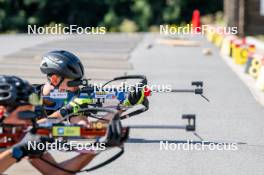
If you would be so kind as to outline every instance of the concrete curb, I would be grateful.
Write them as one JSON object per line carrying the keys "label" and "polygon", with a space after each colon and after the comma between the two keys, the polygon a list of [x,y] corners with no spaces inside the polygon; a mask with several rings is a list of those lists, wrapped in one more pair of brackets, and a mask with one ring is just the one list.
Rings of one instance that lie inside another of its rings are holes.
{"label": "concrete curb", "polygon": [[221,56],[226,63],[232,70],[232,71],[236,73],[237,75],[241,80],[249,89],[256,100],[263,106],[264,106],[264,93],[260,90],[259,90],[255,84],[256,84],[256,81],[250,76],[244,73],[244,67],[239,65],[237,65],[232,62],[232,58],[221,54]]}

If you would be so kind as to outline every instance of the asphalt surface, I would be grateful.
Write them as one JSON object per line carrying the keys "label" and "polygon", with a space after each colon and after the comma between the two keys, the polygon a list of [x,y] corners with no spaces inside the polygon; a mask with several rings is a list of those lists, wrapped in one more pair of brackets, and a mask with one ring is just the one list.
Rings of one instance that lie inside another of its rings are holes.
{"label": "asphalt surface", "polygon": [[[179,129],[132,129],[129,141],[125,145],[125,154],[113,163],[91,173],[95,175],[106,174],[158,174],[204,174],[208,175],[215,174],[248,174],[261,175],[264,171],[264,143],[263,138],[264,134],[263,107],[255,99],[250,91],[221,58],[217,49],[201,36],[187,36],[182,39],[195,40],[201,42],[201,46],[194,47],[169,46],[155,43],[162,36],[151,34],[125,35],[112,34],[103,36],[63,37],[49,40],[45,39],[21,37],[16,40],[16,45],[25,41],[32,43],[27,46],[17,46],[14,51],[1,56],[1,73],[21,75],[34,83],[40,83],[44,81],[37,67],[40,60],[40,55],[54,47],[68,49],[80,55],[85,63],[87,77],[99,80],[105,80],[124,73],[133,74],[145,74],[152,85],[168,84],[176,88],[191,88],[190,82],[194,80],[204,80],[204,95],[210,99],[209,103],[199,96],[192,94],[153,94],[150,98],[150,110],[144,113],[122,122],[127,125],[142,125],[166,127],[168,125],[183,125],[187,123],[181,119],[181,114],[197,114],[197,129],[196,133],[186,131]],[[222,151],[218,150],[210,150],[207,145],[204,151],[192,150],[160,150],[160,141],[167,141],[178,144],[188,142],[188,140],[198,143],[205,141],[216,143],[232,143],[237,145],[237,150]],[[7,170],[7,174],[38,174],[25,160]],[[72,154],[59,153],[55,152],[54,154],[58,160],[69,158]],[[205,56],[202,52],[202,48],[212,48],[213,55]],[[95,164],[107,156],[103,153],[96,158],[91,164]],[[13,41],[10,41],[10,49]],[[25,55],[20,57],[21,52]]]}

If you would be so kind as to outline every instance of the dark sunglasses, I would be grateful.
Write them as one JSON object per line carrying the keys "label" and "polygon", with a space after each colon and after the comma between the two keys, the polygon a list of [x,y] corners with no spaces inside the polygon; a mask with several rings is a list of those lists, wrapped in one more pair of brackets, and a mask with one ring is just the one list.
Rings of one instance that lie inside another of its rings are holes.
{"label": "dark sunglasses", "polygon": [[68,81],[67,84],[69,87],[74,87],[82,85],[84,86],[88,85],[88,80],[86,79],[75,79],[77,80]]}

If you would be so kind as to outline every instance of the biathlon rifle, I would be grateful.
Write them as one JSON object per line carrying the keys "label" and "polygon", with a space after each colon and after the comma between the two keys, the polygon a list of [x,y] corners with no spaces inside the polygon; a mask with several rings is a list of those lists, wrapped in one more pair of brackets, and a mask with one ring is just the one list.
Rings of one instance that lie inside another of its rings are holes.
{"label": "biathlon rifle", "polygon": [[[106,136],[108,123],[102,122],[104,119],[100,117],[100,121],[91,123],[89,127],[81,125],[75,124],[66,124],[61,121],[57,123],[52,123],[38,124],[36,120],[37,120],[39,111],[36,112],[32,111],[24,111],[18,113],[18,118],[25,120],[31,120],[34,124],[31,126],[27,126],[30,128],[27,130],[24,129],[24,126],[20,125],[11,125],[1,124],[0,129],[0,148],[6,148],[11,146],[18,142],[27,132],[31,132],[31,134],[34,134],[51,138],[63,139],[61,140],[66,141],[69,139],[81,139],[96,138],[96,140],[101,137]],[[120,121],[119,114],[116,110],[103,108],[87,108],[79,111],[79,115],[88,115],[100,112],[110,113],[113,115],[112,122],[116,122],[120,126],[121,132],[121,141],[123,142],[127,140],[129,135],[129,127],[122,127]],[[72,171],[61,167],[47,160],[42,157],[39,158],[54,167],[66,172],[70,173],[74,173],[87,172],[100,168],[112,162],[121,156],[124,152],[124,147],[119,145],[115,145],[120,148],[120,151],[115,154],[111,157],[101,163],[87,169],[79,171]],[[65,119],[70,117],[77,114],[70,114],[63,119]],[[110,122],[109,118],[106,122]],[[69,151],[74,151],[73,149]],[[116,146],[112,145],[110,146]]]}
{"label": "biathlon rifle", "polygon": [[[148,86],[148,82],[146,76],[142,75],[125,75],[127,76],[123,76],[117,77],[103,84],[102,87],[93,86],[92,84],[89,84],[89,80],[85,79],[74,81],[69,82],[68,86],[83,86],[80,92],[88,94],[90,97],[97,100],[96,103],[99,107],[103,105],[105,99],[116,99],[120,101],[121,104],[127,97],[129,92],[129,87],[111,88],[105,88],[106,86],[115,81],[125,80],[123,81],[125,81],[129,79],[140,80],[138,84],[137,83],[136,88],[141,89],[145,90],[144,91],[145,96],[150,96],[151,90]],[[203,93],[203,82],[201,81],[194,81],[190,84],[196,88],[192,89],[176,89],[174,88],[167,92],[170,93],[193,93],[199,95],[200,95],[206,100],[209,102],[209,99],[204,96]],[[152,91],[155,92],[161,93],[160,91],[153,89]]]}

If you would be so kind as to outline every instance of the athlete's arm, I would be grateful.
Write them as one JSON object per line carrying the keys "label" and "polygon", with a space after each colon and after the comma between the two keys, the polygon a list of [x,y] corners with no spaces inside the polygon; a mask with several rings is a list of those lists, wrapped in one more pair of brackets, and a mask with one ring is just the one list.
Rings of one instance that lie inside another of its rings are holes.
{"label": "athlete's arm", "polygon": [[[66,169],[72,171],[78,171],[82,169],[93,160],[93,158],[97,155],[95,154],[88,154],[90,153],[84,154],[80,154],[70,159],[64,161],[60,163],[57,163],[51,154],[47,153],[42,156],[44,160],[46,160],[53,163],[54,164],[61,167],[61,168]],[[30,159],[30,163],[43,174],[46,175],[67,175],[72,174],[65,171],[59,169],[49,164],[38,158],[33,158],[35,159]]]}
{"label": "athlete's arm", "polygon": [[16,163],[16,158],[15,160],[12,156],[12,151],[13,150],[9,149],[1,153],[0,154],[0,163],[1,161],[0,168],[0,174],[1,174],[5,171],[11,166]]}

